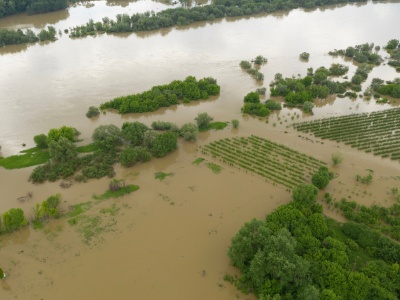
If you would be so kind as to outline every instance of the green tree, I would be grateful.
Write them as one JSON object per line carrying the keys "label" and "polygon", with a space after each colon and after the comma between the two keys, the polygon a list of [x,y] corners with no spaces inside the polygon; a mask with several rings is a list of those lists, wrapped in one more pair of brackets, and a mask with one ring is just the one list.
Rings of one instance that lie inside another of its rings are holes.
{"label": "green tree", "polygon": [[11,209],[5,212],[2,216],[3,222],[2,222],[4,230],[7,232],[11,232],[19,229],[27,224],[27,220],[25,218],[23,210],[19,208],[11,208]]}
{"label": "green tree", "polygon": [[88,118],[92,118],[98,116],[100,113],[99,109],[97,107],[91,106],[90,106],[86,114],[87,119]]}
{"label": "green tree", "polygon": [[317,172],[312,175],[312,181],[313,185],[320,189],[324,189],[329,183],[329,182],[332,178],[332,173],[330,172],[329,171],[327,167],[323,166],[321,166]]}
{"label": "green tree", "polygon": [[208,128],[212,120],[212,118],[208,113],[204,112],[205,113],[199,113],[195,119],[196,122],[199,129],[204,129]]}
{"label": "green tree", "polygon": [[314,103],[310,101],[305,101],[303,105],[303,108],[304,112],[311,113],[312,113],[312,109],[314,108]]}
{"label": "green tree", "polygon": [[113,147],[117,145],[121,145],[122,143],[122,135],[121,130],[116,126],[111,124],[109,125],[101,125],[94,130],[92,136],[93,141],[99,145],[100,147],[104,149],[109,147]]}
{"label": "green tree", "polygon": [[256,92],[251,92],[247,94],[244,98],[244,102],[247,103],[260,103],[260,95]]}
{"label": "green tree", "polygon": [[179,133],[185,140],[192,141],[192,142],[196,141],[198,133],[198,128],[195,124],[191,123],[187,123],[183,125],[182,126]]}
{"label": "green tree", "polygon": [[44,149],[48,147],[47,138],[48,137],[44,134],[41,134],[34,136],[34,141],[37,147],[41,149]]}
{"label": "green tree", "polygon": [[77,158],[78,153],[76,147],[76,145],[68,139],[64,137],[60,137],[58,141],[51,141],[49,144],[49,152],[50,156],[55,162],[68,163]]}
{"label": "green tree", "polygon": [[314,203],[315,205],[316,201],[318,194],[318,189],[313,185],[309,185],[303,184],[298,186],[293,190],[292,199],[296,206],[304,206],[311,207]]}
{"label": "green tree", "polygon": [[134,146],[138,146],[143,144],[144,133],[149,129],[145,124],[138,122],[125,122],[122,126],[122,132],[123,136],[128,143],[134,145]]}
{"label": "green tree", "polygon": [[150,150],[154,157],[162,157],[171,152],[177,148],[177,134],[170,132],[159,134],[152,142]]}
{"label": "green tree", "polygon": [[54,141],[56,142],[62,137],[66,138],[72,142],[76,141],[75,140],[75,137],[76,131],[73,127],[63,126],[57,129],[54,128],[49,130],[48,134],[47,135],[47,143],[50,144],[50,142]]}

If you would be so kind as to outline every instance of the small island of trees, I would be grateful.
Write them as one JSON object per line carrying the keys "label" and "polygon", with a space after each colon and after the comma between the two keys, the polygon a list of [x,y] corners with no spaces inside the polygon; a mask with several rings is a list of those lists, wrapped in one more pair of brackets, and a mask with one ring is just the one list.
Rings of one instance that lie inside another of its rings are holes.
{"label": "small island of trees", "polygon": [[220,87],[217,83],[216,79],[209,77],[198,80],[193,76],[188,76],[184,81],[176,80],[168,84],[156,86],[149,90],[142,93],[119,97],[100,105],[100,109],[116,109],[120,114],[129,113],[136,113],[151,112],[163,107],[168,107],[177,104],[181,101],[184,103],[188,103],[191,101],[203,99],[205,100],[212,96],[217,96],[220,92]]}

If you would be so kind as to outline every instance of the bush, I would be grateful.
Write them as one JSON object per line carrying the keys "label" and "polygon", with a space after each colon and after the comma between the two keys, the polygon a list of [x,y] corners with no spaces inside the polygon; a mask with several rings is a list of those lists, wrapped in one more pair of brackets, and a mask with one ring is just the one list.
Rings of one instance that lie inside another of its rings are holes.
{"label": "bush", "polygon": [[313,108],[314,108],[314,103],[309,101],[305,101],[307,102],[304,102],[303,107],[304,112],[311,113]]}
{"label": "bush", "polygon": [[154,121],[153,123],[152,121],[151,127],[155,130],[164,130],[168,131],[173,129],[177,126],[174,123],[161,121]]}
{"label": "bush", "polygon": [[244,98],[244,103],[260,103],[260,97],[259,93],[255,92],[251,92],[247,94]]}
{"label": "bush", "polygon": [[270,99],[271,100],[267,100],[265,103],[266,108],[268,108],[270,110],[281,110],[282,108],[281,103],[278,102]]}
{"label": "bush", "polygon": [[91,106],[90,106],[86,114],[87,119],[88,118],[92,118],[98,116],[100,113],[99,109],[97,107]]}
{"label": "bush", "polygon": [[333,153],[331,156],[332,162],[334,166],[338,165],[339,164],[343,161],[343,157],[341,153]]}
{"label": "bush", "polygon": [[299,55],[300,59],[304,60],[308,60],[310,56],[310,54],[306,52],[304,52]]}
{"label": "bush", "polygon": [[185,123],[181,128],[179,132],[180,136],[182,136],[185,140],[192,141],[192,142],[196,141],[198,133],[198,128],[195,124],[191,123]]}
{"label": "bush", "polygon": [[151,153],[156,157],[162,157],[171,152],[177,148],[177,135],[174,133],[170,132],[166,132],[159,135],[155,138],[151,146]]}
{"label": "bush", "polygon": [[266,87],[264,87],[256,89],[256,92],[260,95],[264,96],[266,93],[266,89],[267,91]]}
{"label": "bush", "polygon": [[73,142],[75,141],[76,130],[73,127],[63,126],[57,129],[54,128],[49,130],[47,137],[47,142],[49,145],[51,141],[56,141],[56,142],[62,137],[63,137]]}
{"label": "bush", "polygon": [[4,231],[9,232],[11,232],[19,229],[27,224],[27,220],[25,218],[23,210],[19,208],[11,208],[11,209],[4,213],[2,217],[3,222],[2,222],[4,230]]}
{"label": "bush", "polygon": [[47,138],[48,137],[44,134],[41,134],[34,136],[34,141],[37,147],[41,149],[44,149],[48,147]]}
{"label": "bush", "polygon": [[106,147],[108,145],[113,146],[122,144],[122,135],[121,130],[116,126],[111,124],[109,125],[101,125],[95,129],[92,135],[92,139],[102,148]]}
{"label": "bush", "polygon": [[259,55],[255,58],[254,63],[254,64],[259,65],[266,63],[267,63],[267,58],[264,57],[260,55]]}
{"label": "bush", "polygon": [[203,113],[199,113],[195,120],[199,129],[207,129],[205,128],[209,127],[210,123],[212,120],[211,116],[209,116],[209,114],[205,112]]}
{"label": "bush", "polygon": [[236,119],[234,119],[231,121],[233,128],[238,128],[239,124],[239,121]]}
{"label": "bush", "polygon": [[327,186],[329,182],[332,178],[333,174],[330,172],[329,171],[327,167],[323,166],[321,166],[317,172],[312,176],[312,181],[313,185],[317,187],[319,189],[323,189]]}
{"label": "bush", "polygon": [[5,276],[5,274],[3,270],[2,269],[1,267],[0,269],[0,279],[3,279]]}
{"label": "bush", "polygon": [[247,61],[241,61],[240,63],[240,67],[246,70],[250,69],[251,67],[251,63]]}

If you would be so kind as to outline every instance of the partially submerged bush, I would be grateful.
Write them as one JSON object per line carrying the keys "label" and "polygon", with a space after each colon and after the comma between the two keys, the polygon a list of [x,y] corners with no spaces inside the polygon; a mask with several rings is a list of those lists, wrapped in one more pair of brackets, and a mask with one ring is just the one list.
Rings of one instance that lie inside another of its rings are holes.
{"label": "partially submerged bush", "polygon": [[34,136],[34,141],[37,147],[41,149],[44,149],[48,147],[47,138],[48,137],[44,134],[41,134]]}
{"label": "partially submerged bush", "polygon": [[92,118],[98,116],[100,114],[100,110],[96,107],[92,106],[90,106],[86,114],[87,119],[88,118]]}
{"label": "partially submerged bush", "polygon": [[233,119],[231,122],[231,123],[233,127],[234,128],[238,128],[239,124],[239,121],[237,119]]}
{"label": "partially submerged bush", "polygon": [[181,128],[179,134],[180,132],[180,136],[182,136],[185,140],[192,141],[192,142],[196,141],[198,133],[198,128],[195,124],[191,123],[185,123]]}
{"label": "partially submerged bush", "polygon": [[308,60],[310,56],[310,54],[306,52],[304,52],[299,55],[300,59],[304,60]]}

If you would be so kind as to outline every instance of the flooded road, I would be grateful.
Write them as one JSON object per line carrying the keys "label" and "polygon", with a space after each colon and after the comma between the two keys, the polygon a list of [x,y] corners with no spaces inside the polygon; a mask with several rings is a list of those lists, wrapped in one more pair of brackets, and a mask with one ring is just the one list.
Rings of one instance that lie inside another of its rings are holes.
{"label": "flooded road", "polygon": [[[304,75],[309,67],[329,66],[334,62],[349,65],[349,78],[357,68],[353,64],[327,55],[328,51],[368,42],[383,46],[392,38],[399,38],[395,29],[400,27],[400,3],[366,3],[323,8],[311,11],[297,10],[250,18],[232,19],[137,34],[103,35],[81,39],[71,39],[64,33],[53,43],[0,48],[0,143],[3,156],[14,154],[23,149],[22,144],[33,147],[33,136],[63,125],[73,126],[82,132],[83,144],[89,143],[92,130],[102,124],[117,124],[136,120],[149,125],[155,120],[171,121],[181,125],[194,119],[199,112],[207,112],[220,122],[239,118],[240,128],[200,134],[197,144],[181,142],[178,150],[164,158],[127,169],[116,167],[116,178],[125,178],[126,184],[139,184],[140,190],[119,199],[95,203],[87,213],[91,216],[101,216],[103,229],[87,245],[82,239],[82,234],[64,219],[51,222],[42,230],[25,229],[12,235],[0,237],[0,265],[10,276],[1,282],[0,299],[102,299],[234,299],[255,299],[240,293],[223,279],[224,274],[234,272],[226,255],[230,240],[243,223],[255,217],[262,218],[279,205],[290,201],[290,194],[282,188],[267,183],[261,178],[217,162],[224,168],[220,174],[215,174],[203,164],[196,166],[191,163],[200,156],[199,146],[221,138],[254,134],[283,144],[327,162],[337,176],[325,190],[337,198],[346,197],[367,204],[391,205],[390,189],[399,185],[400,164],[357,151],[341,144],[303,136],[288,126],[294,111],[302,116],[295,121],[396,107],[398,103],[380,104],[370,101],[331,98],[316,103],[313,116],[302,114],[298,109],[285,109],[271,116],[268,124],[263,120],[242,116],[240,112],[244,95],[261,86],[267,87],[278,71],[286,77]],[[84,117],[87,109],[118,96],[144,91],[155,85],[168,83],[175,79],[183,79],[191,74],[199,78],[212,75],[221,86],[221,95],[216,99],[168,108],[153,113],[121,116],[110,112],[93,121]],[[32,214],[32,207],[52,194],[61,193],[65,212],[72,205],[92,200],[92,195],[102,193],[107,189],[109,178],[74,184],[68,189],[62,189],[58,182],[32,186],[27,180],[32,168],[10,171],[0,170],[0,213],[12,207],[22,207],[28,216]],[[78,6],[65,11],[30,17],[20,15],[0,20],[0,28],[33,28],[37,30],[51,23],[59,31],[85,22],[90,18],[97,20],[104,16],[122,12],[130,14],[153,5],[155,9],[165,9],[165,4],[141,1],[129,3],[125,6],[110,6],[99,0],[93,8]],[[240,69],[239,61],[251,59],[260,54],[268,58],[268,63],[260,68],[266,79],[262,86]],[[393,68],[379,66],[370,73],[369,78],[378,77],[387,80],[400,76]],[[363,174],[367,168],[375,171],[372,185],[356,185],[355,174]],[[339,150],[344,156],[343,164],[333,168],[330,163],[330,154]],[[170,172],[174,174],[161,181],[154,179],[155,172]],[[301,62],[297,56],[304,51],[311,53],[309,62]],[[34,195],[29,201],[21,202],[16,199],[30,192]],[[328,215],[337,217],[337,212],[325,209]],[[114,215],[100,212],[113,208]]]}

